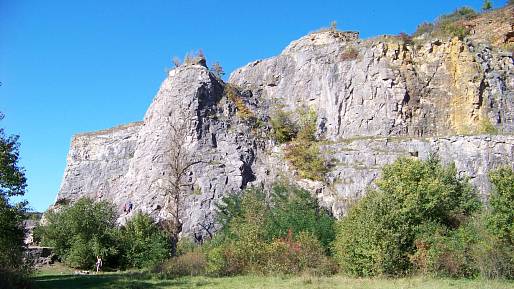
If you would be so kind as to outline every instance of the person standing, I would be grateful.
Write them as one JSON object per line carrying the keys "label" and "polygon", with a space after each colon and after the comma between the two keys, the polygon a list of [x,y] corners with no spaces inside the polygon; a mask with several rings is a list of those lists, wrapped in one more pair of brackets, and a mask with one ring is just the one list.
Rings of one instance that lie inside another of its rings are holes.
{"label": "person standing", "polygon": [[101,260],[100,256],[97,256],[96,268],[96,272],[98,273],[102,266],[102,258]]}

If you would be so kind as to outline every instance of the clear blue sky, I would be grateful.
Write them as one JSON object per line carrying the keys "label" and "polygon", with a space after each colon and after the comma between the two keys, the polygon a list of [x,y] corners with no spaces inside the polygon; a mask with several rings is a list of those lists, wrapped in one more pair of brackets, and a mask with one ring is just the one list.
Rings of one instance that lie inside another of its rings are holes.
{"label": "clear blue sky", "polygon": [[[9,133],[20,135],[22,164],[26,170],[28,181],[27,199],[34,210],[43,211],[53,202],[60,185],[71,138],[75,133],[102,129],[129,122],[142,120],[145,112],[165,75],[165,68],[172,66],[171,58],[201,47],[210,62],[219,61],[227,73],[251,61],[276,55],[290,42],[335,20],[340,30],[358,30],[363,38],[381,34],[396,34],[400,32],[413,32],[419,23],[433,20],[440,14],[450,12],[463,5],[480,8],[483,0],[379,1],[300,1],[261,0],[257,1],[186,1],[158,0],[152,1],[52,1],[0,0],[0,110],[7,116],[0,124]],[[495,7],[503,6],[507,0],[492,1]]]}

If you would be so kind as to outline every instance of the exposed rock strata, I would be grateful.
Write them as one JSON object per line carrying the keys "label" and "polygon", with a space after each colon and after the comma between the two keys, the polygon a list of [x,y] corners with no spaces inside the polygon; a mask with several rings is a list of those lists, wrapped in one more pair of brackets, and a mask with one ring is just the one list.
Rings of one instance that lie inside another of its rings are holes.
{"label": "exposed rock strata", "polygon": [[[120,208],[129,201],[134,204],[134,211],[119,218],[121,223],[138,211],[149,213],[157,219],[167,218],[169,213],[164,210],[164,194],[157,184],[166,176],[167,150],[171,143],[170,127],[180,114],[191,116],[191,126],[184,140],[190,151],[201,157],[201,162],[193,167],[189,175],[192,187],[183,212],[184,232],[199,239],[209,236],[217,229],[214,218],[215,205],[224,195],[238,193],[249,185],[268,185],[280,176],[295,178],[294,171],[282,157],[282,148],[266,137],[268,115],[280,104],[290,111],[306,106],[316,109],[318,116],[318,135],[325,139],[322,149],[335,163],[325,183],[295,180],[316,193],[321,202],[337,216],[344,214],[349,201],[361,197],[379,174],[380,168],[401,156],[426,158],[431,151],[437,153],[445,163],[454,162],[460,174],[468,176],[484,199],[490,190],[487,173],[492,167],[514,164],[514,137],[508,135],[514,132],[514,68],[512,55],[485,44],[455,39],[425,41],[422,45],[405,45],[395,38],[385,37],[360,41],[355,33],[326,31],[308,35],[292,43],[277,57],[251,63],[233,72],[229,82],[241,91],[234,99],[223,94],[226,84],[209,72],[204,63],[187,64],[171,70],[145,115],[144,121],[105,131],[76,135],[72,142],[58,201],[73,201],[83,196],[114,201]],[[494,131],[503,135],[451,136],[458,134],[477,134]],[[241,113],[242,106],[252,115],[249,119]]]}

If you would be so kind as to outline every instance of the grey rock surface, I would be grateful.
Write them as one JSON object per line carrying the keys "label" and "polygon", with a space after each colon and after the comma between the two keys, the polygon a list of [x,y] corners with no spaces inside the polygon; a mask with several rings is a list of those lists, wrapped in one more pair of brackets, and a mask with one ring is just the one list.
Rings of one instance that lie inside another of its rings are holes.
{"label": "grey rock surface", "polygon": [[512,166],[514,162],[514,136],[498,136],[479,135],[477,136],[458,136],[435,138],[422,138],[414,139],[391,137],[383,137],[333,143],[325,145],[324,150],[329,151],[336,167],[329,173],[327,185],[318,188],[318,196],[325,206],[330,208],[336,216],[343,216],[351,202],[363,196],[368,188],[374,188],[373,181],[379,176],[384,165],[391,163],[399,157],[412,157],[426,160],[430,154],[434,154],[446,165],[454,164],[459,175],[469,178],[470,182],[475,188],[478,195],[485,200],[491,189],[487,174],[490,170],[505,166]]}
{"label": "grey rock surface", "polygon": [[78,134],[72,139],[67,158],[67,163],[59,192],[57,196],[56,203],[66,200],[75,200],[81,197],[87,197],[95,199],[100,199],[108,196],[114,193],[111,188],[115,186],[122,176],[128,171],[129,160],[134,156],[137,137],[139,131],[143,124],[142,122],[137,122],[109,129],[96,132]]}
{"label": "grey rock surface", "polygon": [[[193,166],[188,176],[191,183],[190,192],[182,209],[183,233],[199,240],[210,236],[218,229],[215,219],[216,204],[223,196],[240,193],[244,188],[253,185],[268,185],[278,178],[285,177],[309,189],[337,216],[343,215],[351,201],[361,197],[378,176],[382,167],[401,156],[426,158],[430,152],[437,153],[445,163],[454,162],[460,174],[468,176],[484,199],[491,190],[486,174],[491,168],[514,163],[514,120],[514,85],[512,56],[485,45],[456,39],[428,41],[418,47],[401,44],[394,38],[359,40],[356,33],[327,31],[310,34],[293,42],[277,57],[251,63],[235,71],[226,85],[201,63],[183,65],[170,71],[141,122],[104,131],[77,135],[72,142],[61,188],[55,205],[85,196],[98,200],[105,199],[113,201],[119,208],[121,225],[137,211],[148,213],[158,221],[169,217],[161,184],[166,178],[166,167],[170,162],[168,152],[175,139],[169,128],[183,115],[190,119],[187,136],[181,141],[201,162]],[[322,149],[335,165],[323,183],[299,179],[283,156],[283,148],[265,136],[270,128],[266,121],[278,104],[292,111],[305,106],[315,109],[318,115],[318,135],[325,140]],[[226,96],[228,86],[238,88],[237,96]],[[129,201],[135,208],[127,214],[121,208]],[[487,130],[494,130],[502,135],[482,135]]]}
{"label": "grey rock surface", "polygon": [[52,248],[48,247],[33,246],[25,248],[23,258],[25,263],[32,267],[36,268],[46,266],[53,264],[57,257],[53,252]]}
{"label": "grey rock surface", "polygon": [[292,42],[279,56],[251,63],[233,72],[229,81],[244,90],[250,90],[255,97],[284,105],[288,110],[294,110],[301,106],[313,107],[326,128],[325,138],[332,140],[351,137],[400,135],[417,136],[444,136],[459,133],[482,133],[484,124],[490,124],[502,132],[509,133],[514,131],[513,101],[514,97],[514,67],[511,55],[496,51],[485,45],[476,45],[469,41],[463,42],[455,38],[446,41],[431,40],[420,46],[406,45],[396,38],[386,37],[368,40],[359,40],[352,37],[345,37],[343,32],[326,31],[310,34]]}

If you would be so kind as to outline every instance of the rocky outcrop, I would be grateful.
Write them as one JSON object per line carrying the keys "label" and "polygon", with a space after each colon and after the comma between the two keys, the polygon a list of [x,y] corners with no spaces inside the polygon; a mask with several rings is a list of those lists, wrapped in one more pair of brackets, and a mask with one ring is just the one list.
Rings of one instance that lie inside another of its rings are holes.
{"label": "rocky outcrop", "polygon": [[[162,183],[169,177],[170,147],[183,144],[198,161],[188,170],[189,193],[182,209],[183,232],[201,240],[216,231],[215,206],[224,195],[235,194],[252,185],[268,185],[278,178],[287,178],[309,189],[337,216],[343,215],[351,201],[362,196],[380,174],[380,168],[401,156],[425,158],[431,153],[437,153],[444,163],[454,163],[459,174],[467,176],[484,200],[491,189],[486,174],[491,168],[514,164],[514,67],[512,55],[486,43],[479,43],[471,39],[433,39],[411,44],[394,37],[382,37],[361,41],[356,33],[329,30],[310,34],[291,43],[279,56],[251,63],[235,71],[226,84],[207,69],[204,61],[190,62],[170,71],[141,122],[104,131],[77,135],[72,141],[62,185],[56,201],[56,205],[87,196],[98,200],[109,199],[119,207],[121,224],[138,211],[148,213],[158,220],[169,218]],[[323,141],[321,149],[333,164],[325,182],[301,181],[283,156],[283,148],[268,137],[270,113],[279,108],[293,111],[306,106],[315,109],[318,117],[318,135]],[[188,119],[187,133],[177,141],[172,128],[183,119]],[[123,214],[122,207],[129,202],[133,204],[134,210]]]}
{"label": "rocky outcrop", "polygon": [[192,119],[191,126],[183,144],[198,157],[199,163],[192,167],[189,177],[192,184],[191,192],[186,200],[183,219],[185,231],[197,236],[211,233],[215,229],[213,212],[217,201],[224,195],[239,192],[248,182],[253,180],[252,167],[255,152],[253,140],[248,134],[248,127],[236,117],[234,105],[224,95],[224,84],[201,65],[186,65],[171,71],[145,115],[144,125],[138,133],[134,156],[128,166],[128,170],[121,183],[121,187],[114,189],[119,193],[114,196],[115,203],[122,204],[131,200],[136,209],[153,215],[158,219],[169,217],[163,208],[165,201],[163,188],[158,185],[162,179],[170,160],[166,155],[172,139],[171,126],[177,121],[176,116]]}
{"label": "rocky outcrop", "polygon": [[210,236],[215,230],[214,214],[215,204],[224,195],[240,192],[254,177],[252,167],[256,152],[256,145],[251,136],[250,127],[236,115],[235,104],[224,96],[224,84],[201,64],[188,64],[170,71],[168,77],[162,84],[157,95],[146,114],[143,122],[94,133],[80,134],[73,139],[63,182],[56,203],[73,201],[84,196],[99,200],[107,199],[116,203],[121,214],[124,204],[132,203],[134,209],[128,214],[122,213],[119,222],[123,223],[135,213],[140,211],[154,216],[158,220],[170,217],[165,209],[165,188],[159,185],[163,179],[168,178],[166,167],[170,161],[168,156],[170,145],[176,144],[172,140],[171,126],[177,121],[177,115],[191,119],[187,134],[182,141],[185,146],[199,158],[199,163],[192,167],[189,176],[191,184],[190,193],[184,203],[182,220],[185,233],[191,234],[199,239],[206,235]]}
{"label": "rocky outcrop", "polygon": [[138,122],[96,132],[77,134],[72,140],[69,152],[67,158],[67,163],[59,192],[57,196],[56,203],[76,200],[81,197],[86,197],[97,199],[114,194],[112,188],[116,186],[121,177],[124,176],[128,169],[129,160],[134,156],[137,134],[143,124]]}
{"label": "rocky outcrop", "polygon": [[52,248],[48,247],[40,247],[35,246],[31,247],[24,248],[24,254],[23,258],[25,263],[31,267],[36,268],[47,266],[54,263],[57,259],[57,256],[53,253]]}
{"label": "rocky outcrop", "polygon": [[410,157],[426,159],[432,154],[436,156],[445,164],[454,164],[457,171],[460,176],[469,178],[470,182],[475,188],[480,197],[485,200],[491,189],[487,174],[490,170],[514,164],[514,136],[495,136],[481,135],[479,136],[458,136],[435,138],[419,138],[415,139],[391,137],[387,138],[377,138],[350,140],[328,144],[323,147],[325,151],[329,152],[335,167],[329,174],[327,184],[317,188],[318,197],[338,216],[343,215],[346,211],[348,204],[364,195],[367,189],[374,187],[373,181],[379,176],[384,165],[391,163],[399,157]]}
{"label": "rocky outcrop", "polygon": [[493,51],[491,47],[461,41],[456,38],[445,41],[435,39],[419,45],[407,45],[395,38],[390,37],[368,40],[360,40],[350,37],[341,37],[339,32],[325,31],[311,34],[291,43],[279,56],[252,63],[235,71],[230,78],[230,82],[260,98],[284,105],[288,109],[293,110],[302,105],[315,108],[322,126],[326,129],[325,138],[332,140],[360,136],[433,136],[478,133],[483,132],[489,127],[505,133],[514,132],[513,100],[514,96],[514,67],[511,55],[500,51]]}

